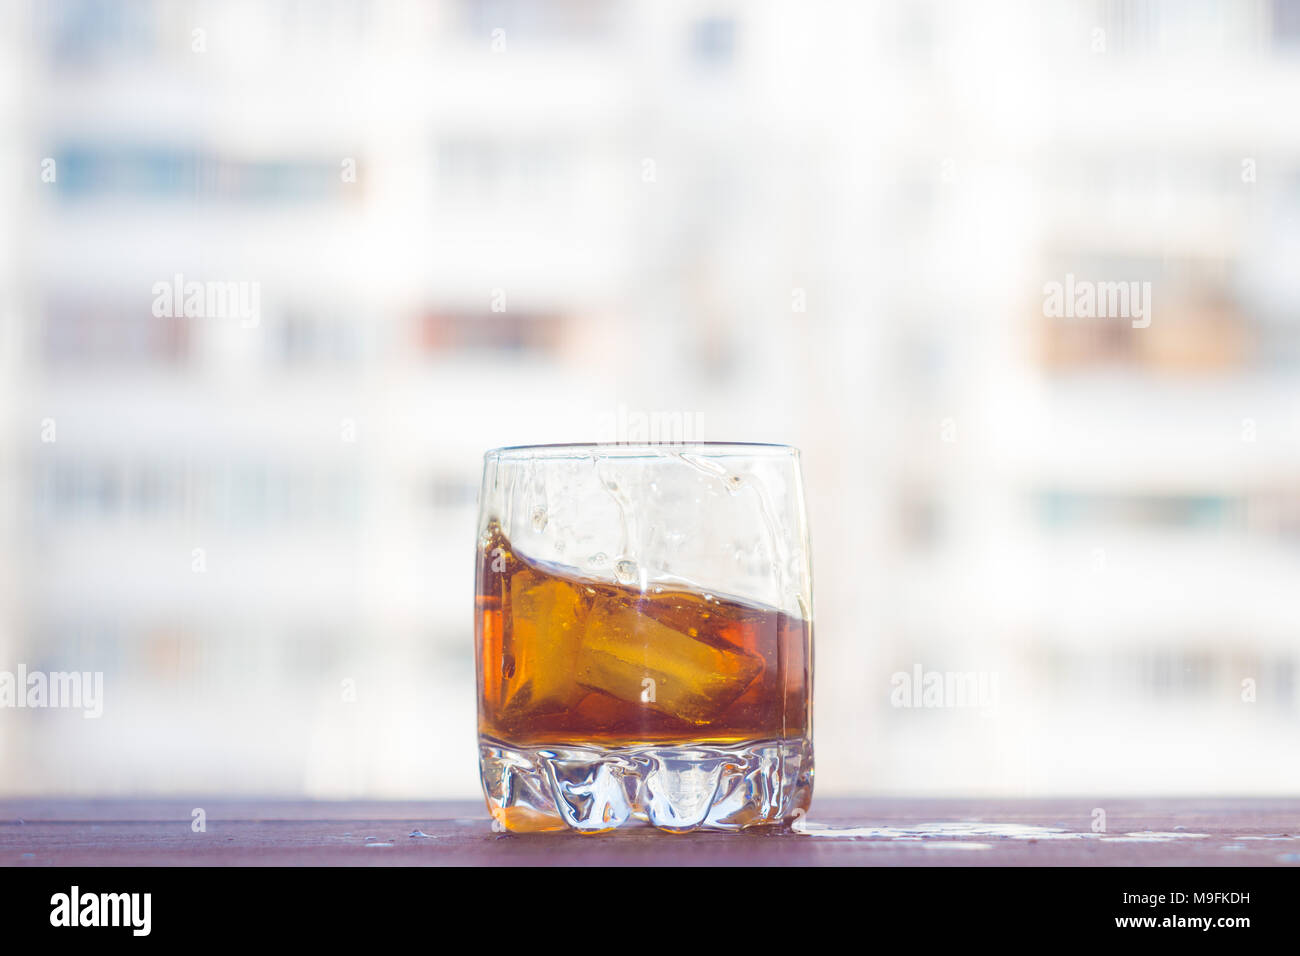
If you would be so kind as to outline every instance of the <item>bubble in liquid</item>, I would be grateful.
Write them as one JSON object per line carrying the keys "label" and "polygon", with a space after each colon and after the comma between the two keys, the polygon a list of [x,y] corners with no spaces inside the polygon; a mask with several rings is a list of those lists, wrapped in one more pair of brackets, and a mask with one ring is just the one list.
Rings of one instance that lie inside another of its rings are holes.
{"label": "bubble in liquid", "polygon": [[594,568],[604,567],[608,561],[608,556],[603,552],[597,552],[589,557],[588,561],[590,566]]}
{"label": "bubble in liquid", "polygon": [[537,506],[532,513],[532,524],[535,531],[539,533],[545,529],[548,521],[548,515],[545,507]]}
{"label": "bubble in liquid", "polygon": [[615,562],[614,569],[615,575],[619,582],[625,584],[631,584],[636,580],[638,570],[636,562],[627,558],[623,558]]}

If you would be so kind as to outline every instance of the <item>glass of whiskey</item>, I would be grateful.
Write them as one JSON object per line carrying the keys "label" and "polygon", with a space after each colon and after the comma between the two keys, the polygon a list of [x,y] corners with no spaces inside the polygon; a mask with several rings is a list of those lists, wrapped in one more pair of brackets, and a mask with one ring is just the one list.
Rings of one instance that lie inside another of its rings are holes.
{"label": "glass of whiskey", "polygon": [[519,446],[488,451],[485,458],[478,530],[475,625],[480,771],[494,830],[517,832],[572,830],[593,833],[644,823],[671,832],[789,825],[807,810],[812,792],[812,599],[808,541],[798,450],[782,445],[700,443]]}

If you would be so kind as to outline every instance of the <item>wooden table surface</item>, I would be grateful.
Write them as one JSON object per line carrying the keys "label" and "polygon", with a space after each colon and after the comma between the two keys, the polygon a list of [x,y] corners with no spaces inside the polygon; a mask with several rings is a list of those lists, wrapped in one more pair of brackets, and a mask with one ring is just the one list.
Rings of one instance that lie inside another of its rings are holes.
{"label": "wooden table surface", "polygon": [[[1300,799],[1076,799],[823,799],[814,801],[807,832],[696,833],[679,837],[644,828],[590,836],[565,833],[518,836],[492,833],[481,802],[312,802],[272,800],[84,799],[11,798],[0,801],[0,866],[189,865],[504,865],[508,864],[969,865],[1273,865],[1300,866]],[[204,809],[206,832],[193,832],[193,809]],[[1105,832],[1094,832],[1094,808],[1105,810]]]}

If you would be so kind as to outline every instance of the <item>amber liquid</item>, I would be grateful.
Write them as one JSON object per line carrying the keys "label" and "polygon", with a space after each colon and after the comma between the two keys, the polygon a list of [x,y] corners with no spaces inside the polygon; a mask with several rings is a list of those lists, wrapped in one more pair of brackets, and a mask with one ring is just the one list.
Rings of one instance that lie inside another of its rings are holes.
{"label": "amber liquid", "polygon": [[587,578],[520,557],[494,522],[479,547],[476,589],[476,656],[479,684],[479,734],[518,746],[590,743],[618,747],[655,743],[727,743],[804,737],[808,726],[810,624],[801,616],[687,589],[651,586],[648,590]]}

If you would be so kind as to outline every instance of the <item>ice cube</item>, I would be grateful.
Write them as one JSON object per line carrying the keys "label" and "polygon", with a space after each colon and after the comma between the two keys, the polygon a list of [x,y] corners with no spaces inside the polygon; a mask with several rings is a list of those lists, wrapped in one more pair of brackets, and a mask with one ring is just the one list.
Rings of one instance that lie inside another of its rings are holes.
{"label": "ice cube", "polygon": [[585,602],[575,586],[525,569],[512,575],[509,588],[510,616],[502,657],[502,714],[512,722],[529,715],[553,713],[576,705],[588,691],[574,680],[578,648],[582,637]]}
{"label": "ice cube", "polygon": [[582,685],[697,725],[709,723],[739,697],[762,670],[762,660],[740,649],[699,640],[668,626],[611,597],[596,602],[587,616],[584,638],[578,655],[577,679]]}

